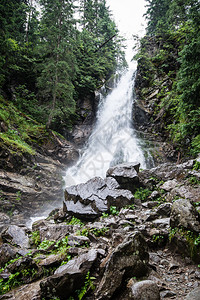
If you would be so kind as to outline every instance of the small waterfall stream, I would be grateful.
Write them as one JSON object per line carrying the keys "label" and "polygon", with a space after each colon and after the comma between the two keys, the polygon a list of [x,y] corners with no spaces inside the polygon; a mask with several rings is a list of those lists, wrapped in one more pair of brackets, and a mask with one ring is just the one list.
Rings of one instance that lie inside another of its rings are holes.
{"label": "small waterfall stream", "polygon": [[140,142],[136,136],[136,133],[133,128],[132,121],[133,91],[135,73],[135,69],[131,68],[123,74],[117,85],[109,95],[102,98],[99,104],[96,124],[79,160],[76,164],[67,170],[65,178],[66,186],[69,186],[85,182],[91,178],[97,176],[103,177],[104,178],[109,167],[124,162],[139,161],[144,170],[147,166],[143,151],[140,146]]}

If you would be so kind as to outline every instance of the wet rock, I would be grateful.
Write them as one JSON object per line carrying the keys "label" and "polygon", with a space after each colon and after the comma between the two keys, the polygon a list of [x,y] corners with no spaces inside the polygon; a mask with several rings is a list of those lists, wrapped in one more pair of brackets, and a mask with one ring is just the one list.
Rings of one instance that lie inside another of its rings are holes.
{"label": "wet rock", "polygon": [[129,300],[147,300],[145,299],[152,300],[160,300],[160,295],[158,287],[156,283],[150,280],[145,280],[135,283],[133,283],[132,286],[129,286],[128,291],[124,297],[124,299]]}
{"label": "wet rock", "polygon": [[139,179],[138,174],[140,165],[141,164],[136,162],[134,163],[125,163],[109,168],[106,174],[107,177],[113,177],[119,184],[122,189],[127,189],[133,191],[138,187],[139,183]]}
{"label": "wet rock", "polygon": [[200,215],[195,209],[192,205],[189,200],[185,199],[179,199],[174,202],[171,209],[170,221],[170,225],[172,228],[179,227],[183,227],[186,229],[188,229],[198,233],[200,232]]}
{"label": "wet rock", "polygon": [[68,297],[72,296],[76,290],[80,289],[83,284],[85,277],[87,273],[90,269],[97,258],[97,250],[90,250],[88,253],[80,255],[79,257],[74,259],[70,261],[65,265],[58,268],[53,275],[45,279],[40,283],[41,291],[42,298],[49,300],[54,297],[58,297],[62,300],[68,299]]}
{"label": "wet rock", "polygon": [[4,242],[7,242],[13,244],[11,245],[16,245],[22,248],[29,248],[29,240],[28,236],[25,231],[25,229],[15,225],[10,225],[9,227],[4,230],[1,234],[1,237]]}
{"label": "wet rock", "polygon": [[63,210],[68,213],[74,215],[79,218],[88,220],[92,220],[100,216],[103,212],[107,212],[111,206],[115,206],[119,208],[129,204],[132,204],[134,200],[132,193],[130,191],[118,189],[113,189],[114,184],[118,186],[114,181],[115,180],[110,181],[110,179],[103,180],[101,177],[96,177],[85,183],[70,187],[65,190],[65,198],[63,206]]}
{"label": "wet rock", "polygon": [[200,287],[199,287],[195,289],[191,292],[185,297],[185,300],[199,300],[200,298]]}
{"label": "wet rock", "polygon": [[[124,242],[119,245],[111,254],[106,262],[105,267],[105,271],[102,279],[97,289],[95,299],[102,299],[106,300],[111,298],[117,289],[119,289],[122,283],[122,279],[124,280],[129,277],[136,276],[144,276],[147,270],[146,266],[148,259],[147,246],[142,236],[139,232],[136,232],[126,238]],[[112,275],[115,274],[115,276]]]}

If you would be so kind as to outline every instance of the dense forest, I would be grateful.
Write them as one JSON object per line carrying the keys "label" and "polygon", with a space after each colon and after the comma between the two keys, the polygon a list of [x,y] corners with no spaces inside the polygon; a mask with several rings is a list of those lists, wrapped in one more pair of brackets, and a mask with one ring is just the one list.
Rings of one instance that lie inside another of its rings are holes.
{"label": "dense forest", "polygon": [[191,155],[195,155],[200,152],[200,109],[199,105],[200,97],[200,2],[196,0],[146,0],[147,4],[147,10],[146,14],[147,24],[147,29],[145,37],[140,40],[140,48],[135,58],[138,60],[138,67],[140,74],[140,81],[138,84],[139,92],[139,96],[152,108],[151,121],[154,125],[159,121],[159,130],[163,127],[162,133],[170,142],[174,143],[175,147],[184,154]]}
{"label": "dense forest", "polygon": [[[78,99],[86,97],[103,85],[104,81],[108,79],[119,66],[125,64],[124,54],[122,46],[122,38],[118,36],[118,31],[105,0],[82,0],[78,1],[66,0],[13,0],[7,1],[3,0],[0,4],[0,73],[1,119],[4,123],[4,127],[8,126],[8,107],[14,105],[20,112],[51,129],[55,130],[61,133],[70,128],[78,117],[76,104]],[[1,138],[10,138],[14,133],[10,127],[9,136],[5,137],[5,131]]]}

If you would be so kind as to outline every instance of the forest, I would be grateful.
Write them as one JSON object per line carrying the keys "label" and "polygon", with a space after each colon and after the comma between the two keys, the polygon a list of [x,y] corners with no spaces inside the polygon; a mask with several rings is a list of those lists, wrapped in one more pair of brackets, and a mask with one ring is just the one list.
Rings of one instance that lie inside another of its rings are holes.
{"label": "forest", "polygon": [[[105,80],[111,76],[119,66],[125,65],[124,53],[122,47],[122,40],[119,36],[117,27],[106,4],[106,0],[83,0],[79,1],[65,0],[15,0],[7,1],[3,0],[0,4],[0,85],[1,102],[7,101],[18,109],[38,122],[43,124],[48,128],[53,129],[61,133],[72,126],[74,121],[78,118],[76,103],[79,98],[83,98],[90,94],[103,85]],[[6,117],[2,112],[1,118],[5,121]]]}
{"label": "forest", "polygon": [[138,67],[141,72],[142,82],[139,86],[141,99],[142,97],[145,102],[149,89],[160,91],[157,95],[157,102],[153,109],[153,114],[151,121],[154,125],[159,118],[164,128],[163,133],[171,143],[185,155],[197,155],[200,151],[200,109],[199,105],[200,101],[200,2],[197,0],[146,0],[147,4],[147,10],[146,14],[147,24],[146,35],[140,41],[140,49],[135,57],[138,61]]}

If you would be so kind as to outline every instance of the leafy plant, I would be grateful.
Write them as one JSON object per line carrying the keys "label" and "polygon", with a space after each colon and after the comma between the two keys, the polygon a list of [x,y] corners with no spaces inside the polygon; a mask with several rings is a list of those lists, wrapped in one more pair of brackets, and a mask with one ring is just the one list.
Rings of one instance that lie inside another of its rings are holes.
{"label": "leafy plant", "polygon": [[46,239],[38,245],[37,249],[40,250],[47,250],[50,246],[55,244],[55,242],[54,241],[46,240]]}
{"label": "leafy plant", "polygon": [[142,188],[138,188],[134,194],[134,196],[136,199],[140,199],[142,201],[146,200],[151,194],[151,191],[147,189]]}
{"label": "leafy plant", "polygon": [[116,206],[110,206],[110,210],[109,208],[111,214],[114,215],[118,215],[119,213],[119,211]]}
{"label": "leafy plant", "polygon": [[91,277],[90,274],[90,272],[88,272],[85,279],[85,283],[84,285],[81,289],[77,291],[78,299],[81,300],[88,292],[90,290],[94,291],[95,287],[94,283],[93,283],[96,278],[95,277]]}

